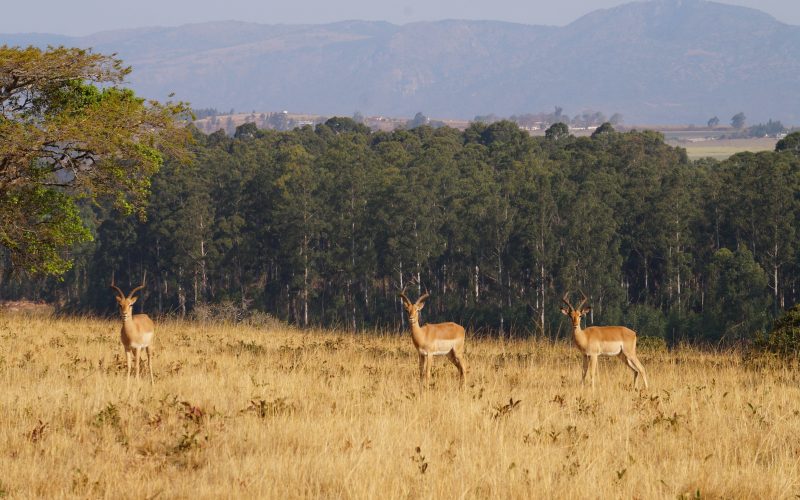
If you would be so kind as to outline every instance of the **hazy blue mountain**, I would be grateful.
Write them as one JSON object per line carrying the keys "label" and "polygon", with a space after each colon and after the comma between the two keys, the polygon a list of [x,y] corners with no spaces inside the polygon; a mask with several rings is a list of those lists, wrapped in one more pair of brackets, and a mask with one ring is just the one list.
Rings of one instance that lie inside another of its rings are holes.
{"label": "hazy blue mountain", "polygon": [[34,34],[0,35],[0,44],[75,45],[118,55],[135,68],[129,83],[142,95],[163,99],[170,93],[198,108],[236,109],[243,112],[284,110],[349,115],[356,111],[369,115],[413,116],[418,110],[435,117],[469,118],[481,114],[507,115],[550,110],[559,105],[571,116],[586,110],[623,113],[626,123],[703,123],[716,114],[725,124],[733,114],[743,110],[750,123],[771,118],[794,124],[800,123],[800,27],[783,24],[761,11],[700,0],[651,0],[595,11],[562,28],[487,21],[443,21],[396,26],[388,23],[352,21],[321,25],[263,25],[234,21],[104,32],[85,37]]}

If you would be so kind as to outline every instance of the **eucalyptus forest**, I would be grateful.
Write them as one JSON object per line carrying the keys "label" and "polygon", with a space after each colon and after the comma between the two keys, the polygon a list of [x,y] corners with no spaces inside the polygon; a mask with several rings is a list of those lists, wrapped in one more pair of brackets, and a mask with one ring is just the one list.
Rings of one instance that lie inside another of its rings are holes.
{"label": "eucalyptus forest", "polygon": [[323,124],[279,132],[242,124],[232,138],[221,132],[206,135],[193,129],[193,163],[167,161],[152,179],[146,214],[125,214],[101,199],[81,204],[81,217],[94,237],[71,250],[72,268],[59,279],[4,273],[2,295],[54,300],[73,311],[111,312],[108,287],[112,277],[125,286],[148,282],[145,309],[152,314],[188,315],[227,310],[240,320],[260,313],[300,326],[333,326],[357,331],[401,328],[404,320],[397,292],[431,295],[424,321],[454,320],[477,332],[562,337],[569,335],[558,309],[565,291],[584,292],[593,306],[590,324],[625,324],[645,336],[663,337],[667,342],[729,343],[749,340],[798,300],[800,280],[800,157],[797,132],[780,142],[775,152],[739,153],[723,161],[709,159],[690,161],[683,149],[667,145],[660,133],[648,130],[619,132],[606,123],[588,137],[572,137],[561,123],[552,126],[544,137],[532,137],[512,122],[474,123],[464,131],[445,127],[375,132],[349,118],[332,118]]}

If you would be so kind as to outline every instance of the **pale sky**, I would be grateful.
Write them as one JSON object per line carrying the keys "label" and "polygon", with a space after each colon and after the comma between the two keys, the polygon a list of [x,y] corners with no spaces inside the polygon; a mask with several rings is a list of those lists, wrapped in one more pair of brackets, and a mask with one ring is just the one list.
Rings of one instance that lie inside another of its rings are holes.
{"label": "pale sky", "polygon": [[[72,35],[86,35],[100,31],[151,26],[171,26],[210,21],[235,20],[269,24],[314,24],[356,19],[388,21],[395,24],[446,19],[498,20],[532,24],[563,26],[593,10],[621,5],[629,0],[394,0],[390,1],[370,0],[129,0],[6,0],[0,11],[0,33],[28,33],[33,32]],[[788,24],[800,25],[800,0],[716,0],[720,3],[740,5],[759,9]]]}

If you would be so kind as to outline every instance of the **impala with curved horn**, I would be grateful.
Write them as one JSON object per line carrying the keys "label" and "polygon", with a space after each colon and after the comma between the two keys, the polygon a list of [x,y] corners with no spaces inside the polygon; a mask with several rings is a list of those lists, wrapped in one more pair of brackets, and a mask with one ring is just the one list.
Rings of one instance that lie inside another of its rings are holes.
{"label": "impala with curved horn", "polygon": [[133,314],[133,305],[138,299],[133,295],[145,287],[144,278],[142,285],[135,288],[126,296],[114,283],[112,278],[111,288],[117,293],[116,299],[119,307],[123,322],[121,330],[121,341],[126,353],[128,372],[127,370],[126,388],[129,387],[132,367],[132,358],[135,352],[136,374],[137,383],[140,378],[140,361],[142,348],[147,352],[147,363],[151,385],[153,385],[153,376],[151,360],[152,356],[151,347],[154,335],[154,322],[145,314]]}
{"label": "impala with curved horn", "polygon": [[621,326],[593,326],[585,329],[581,329],[581,317],[591,311],[591,307],[583,307],[588,300],[581,290],[583,298],[578,307],[573,307],[568,300],[569,291],[565,294],[562,300],[566,306],[561,308],[561,312],[572,320],[574,342],[584,356],[582,382],[584,383],[591,364],[591,384],[594,389],[599,355],[619,356],[634,373],[633,387],[636,388],[639,374],[641,375],[646,389],[648,385],[645,370],[636,355],[637,334],[631,329]]}
{"label": "impala with curved horn", "polygon": [[429,387],[432,360],[432,356],[445,355],[457,368],[460,375],[460,384],[463,389],[466,383],[466,364],[464,360],[465,328],[453,322],[419,325],[419,313],[423,308],[426,300],[430,295],[427,291],[414,302],[407,298],[404,288],[399,294],[407,313],[414,345],[419,354],[420,383],[421,387],[425,388]]}

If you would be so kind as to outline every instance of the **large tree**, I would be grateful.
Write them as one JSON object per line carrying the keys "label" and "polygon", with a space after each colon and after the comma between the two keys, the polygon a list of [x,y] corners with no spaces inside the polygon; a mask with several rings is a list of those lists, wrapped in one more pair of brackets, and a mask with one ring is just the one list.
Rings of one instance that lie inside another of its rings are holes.
{"label": "large tree", "polygon": [[782,139],[777,142],[775,149],[776,152],[787,151],[795,155],[800,156],[800,131],[796,131],[789,134]]}
{"label": "large tree", "polygon": [[142,212],[150,184],[149,178],[161,166],[164,153],[185,157],[183,146],[187,135],[176,119],[187,110],[183,104],[161,103],[140,98],[121,85],[130,71],[119,59],[76,48],[19,48],[2,45],[0,49],[0,248],[14,268],[46,274],[61,274],[70,267],[70,258],[65,252],[72,244],[92,237],[81,220],[76,202],[80,198],[112,197],[117,206],[127,212]]}
{"label": "large tree", "polygon": [[743,128],[745,124],[746,120],[746,115],[742,112],[735,114],[731,119],[731,126],[736,129],[739,130]]}

